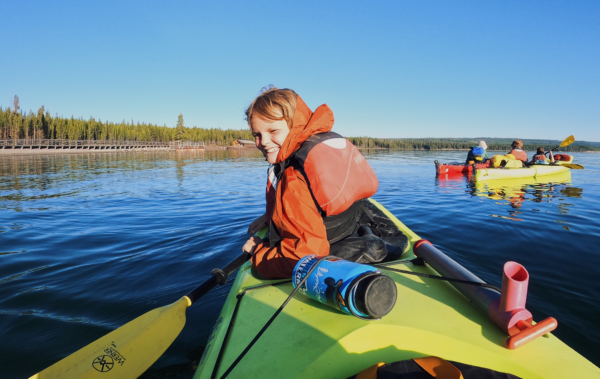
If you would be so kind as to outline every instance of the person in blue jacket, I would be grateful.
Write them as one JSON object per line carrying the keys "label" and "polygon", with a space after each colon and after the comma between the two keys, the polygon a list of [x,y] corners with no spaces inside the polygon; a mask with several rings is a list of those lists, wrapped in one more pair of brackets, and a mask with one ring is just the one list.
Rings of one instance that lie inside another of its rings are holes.
{"label": "person in blue jacket", "polygon": [[481,163],[485,163],[488,158],[486,148],[487,150],[487,145],[485,141],[481,140],[477,146],[471,148],[467,155],[466,164]]}

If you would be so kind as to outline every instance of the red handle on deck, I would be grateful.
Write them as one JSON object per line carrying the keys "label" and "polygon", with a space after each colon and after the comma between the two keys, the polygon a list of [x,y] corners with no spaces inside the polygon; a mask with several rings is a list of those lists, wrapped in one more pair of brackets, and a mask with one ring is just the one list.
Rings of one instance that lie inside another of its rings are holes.
{"label": "red handle on deck", "polygon": [[522,331],[510,337],[506,341],[507,348],[512,350],[517,348],[541,336],[551,332],[557,328],[557,319],[550,317],[534,325],[529,324],[524,321],[519,321],[516,326]]}

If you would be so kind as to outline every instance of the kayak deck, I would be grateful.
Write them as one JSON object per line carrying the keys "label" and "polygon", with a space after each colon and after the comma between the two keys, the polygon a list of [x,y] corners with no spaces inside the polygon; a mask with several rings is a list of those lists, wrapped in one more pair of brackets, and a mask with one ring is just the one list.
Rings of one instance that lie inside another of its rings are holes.
{"label": "kayak deck", "polygon": [[[378,362],[391,362],[432,355],[451,360],[510,373],[525,378],[599,377],[600,369],[578,354],[552,335],[538,339],[516,350],[509,350],[504,347],[507,336],[482,312],[473,305],[448,282],[385,271],[397,283],[398,299],[392,312],[378,321],[365,321],[342,313],[299,294],[295,296],[230,374],[228,378],[347,378]],[[249,291],[242,299],[216,377],[220,378],[227,369],[286,299],[294,287],[289,283]],[[246,288],[282,281],[258,279],[247,262],[239,272],[208,341],[194,378],[210,378],[237,301],[236,295]],[[409,238],[409,244],[401,260],[414,258],[412,247],[420,238],[380,205],[371,200]],[[417,266],[410,263],[390,263],[389,267],[437,275],[429,266]],[[502,268],[498,267],[499,278]]]}

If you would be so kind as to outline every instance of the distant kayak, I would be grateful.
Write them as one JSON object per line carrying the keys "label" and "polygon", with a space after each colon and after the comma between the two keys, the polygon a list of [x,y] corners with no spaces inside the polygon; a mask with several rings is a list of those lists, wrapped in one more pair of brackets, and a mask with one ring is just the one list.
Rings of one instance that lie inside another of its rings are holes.
{"label": "distant kayak", "polygon": [[535,178],[542,176],[558,174],[564,172],[569,171],[569,168],[559,165],[534,165],[524,168],[491,168],[477,169],[474,178],[477,181],[483,180],[504,179]]}
{"label": "distant kayak", "polygon": [[[260,278],[248,262],[239,271],[220,314],[208,336],[204,353],[199,362],[194,379],[230,378],[348,378],[379,362],[389,363],[428,356],[436,356],[444,359],[512,374],[522,378],[600,378],[600,369],[551,334],[537,338],[515,350],[508,350],[506,343],[508,335],[480,307],[480,303],[500,296],[495,290],[390,271],[380,265],[375,266],[395,281],[397,289],[397,301],[391,312],[379,320],[363,320],[338,311],[298,293],[291,300],[272,323],[268,322],[286,300],[294,288],[289,280],[267,280]],[[380,217],[384,217],[407,237],[408,243],[400,259],[383,264],[388,267],[422,275],[443,275],[455,278],[483,282],[429,243],[425,242],[380,204],[371,200],[370,210]],[[428,264],[422,265],[415,260],[415,253]],[[502,280],[502,267],[498,267],[498,285]],[[326,282],[326,272],[314,274]],[[532,282],[545,279],[531,277]],[[548,321],[536,320],[541,325]]]}
{"label": "distant kayak", "polygon": [[[472,172],[472,165],[468,165],[463,163],[453,162],[455,163],[439,163],[436,159],[435,163],[436,167],[436,174],[458,174],[462,173],[466,174]],[[477,169],[483,169],[489,167],[489,159],[486,163],[482,163],[476,164]]]}
{"label": "distant kayak", "polygon": [[[473,168],[473,164],[467,164],[459,162],[441,163],[438,160],[434,161],[436,168],[436,175],[443,174],[468,174],[472,173]],[[556,157],[555,165],[572,164],[575,157],[564,154],[557,154]],[[480,163],[476,164],[476,169],[483,169],[490,168],[490,161],[492,160],[488,160],[484,163]],[[527,175],[523,176],[502,176],[502,178],[515,178],[534,177],[537,175]],[[552,175],[557,172],[552,171]],[[544,173],[543,175],[548,175]]]}

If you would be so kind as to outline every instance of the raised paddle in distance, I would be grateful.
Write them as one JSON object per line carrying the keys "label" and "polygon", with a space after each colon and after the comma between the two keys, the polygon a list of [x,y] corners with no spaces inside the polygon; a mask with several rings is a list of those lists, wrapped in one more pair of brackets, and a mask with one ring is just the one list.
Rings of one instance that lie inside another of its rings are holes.
{"label": "raised paddle in distance", "polygon": [[547,152],[544,154],[548,154],[551,150],[552,151],[561,147],[565,147],[575,142],[575,139],[573,135],[571,135],[561,142],[561,144],[551,149]]}
{"label": "raised paddle in distance", "polygon": [[210,278],[175,303],[155,309],[133,320],[86,346],[30,378],[100,378],[104,379],[115,378],[137,378],[160,357],[176,338],[184,327],[186,319],[185,314],[187,308],[218,284],[225,284],[228,276],[244,264],[250,256],[244,253],[222,269],[214,269]]}
{"label": "raised paddle in distance", "polygon": [[[563,140],[560,145],[553,148],[549,151],[544,154],[548,154],[551,150],[552,151],[561,147],[565,147],[575,142],[575,139],[573,135],[572,135]],[[567,167],[571,169],[584,169],[583,165],[568,163],[561,163],[561,166],[563,166]]]}

